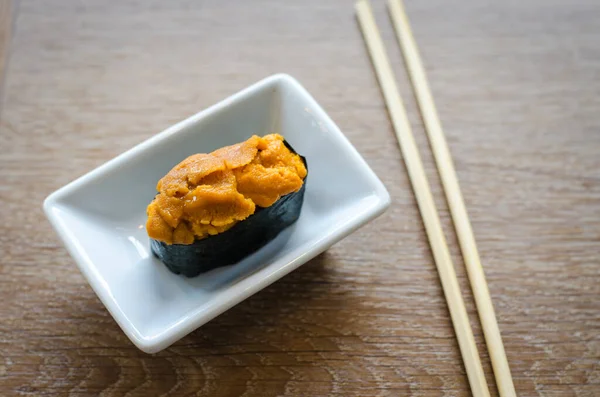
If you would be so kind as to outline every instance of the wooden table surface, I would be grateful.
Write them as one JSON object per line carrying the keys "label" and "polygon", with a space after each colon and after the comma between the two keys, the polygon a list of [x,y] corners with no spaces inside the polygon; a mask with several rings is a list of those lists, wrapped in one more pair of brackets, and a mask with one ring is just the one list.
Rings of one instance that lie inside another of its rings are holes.
{"label": "wooden table surface", "polygon": [[[0,395],[259,396],[462,396],[470,393],[450,319],[412,191],[354,15],[352,0],[266,1],[184,1],[22,0],[16,3],[0,0],[0,70],[5,70],[0,131]],[[393,204],[387,213],[310,262],[156,355],[145,355],[130,343],[86,282],[42,214],[41,203],[50,192],[169,126],[275,71],[291,73],[312,92],[390,190]],[[600,396],[600,2],[587,0],[475,1],[422,0],[406,2],[453,155],[481,253],[517,390],[520,396]],[[396,71],[444,223],[492,393],[496,394],[491,368],[445,201],[384,2],[372,2]]]}

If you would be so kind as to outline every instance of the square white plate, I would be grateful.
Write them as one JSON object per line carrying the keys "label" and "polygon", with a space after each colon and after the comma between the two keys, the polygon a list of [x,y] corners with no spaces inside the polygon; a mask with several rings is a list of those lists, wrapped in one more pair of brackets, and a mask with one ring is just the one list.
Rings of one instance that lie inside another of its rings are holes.
{"label": "square white plate", "polygon": [[[158,352],[213,318],[300,266],[381,213],[389,206],[390,198],[384,186],[326,113],[296,80],[286,75],[274,75],[169,128],[51,194],[44,202],[45,212],[90,285],[126,334],[138,348],[148,353]],[[191,279],[173,274],[151,254],[145,229],[146,207],[154,196],[157,181],[187,156],[243,141],[253,134],[262,135],[273,132],[281,133],[299,153],[306,157],[309,171],[303,208],[299,221],[265,247],[238,264],[214,270]]]}

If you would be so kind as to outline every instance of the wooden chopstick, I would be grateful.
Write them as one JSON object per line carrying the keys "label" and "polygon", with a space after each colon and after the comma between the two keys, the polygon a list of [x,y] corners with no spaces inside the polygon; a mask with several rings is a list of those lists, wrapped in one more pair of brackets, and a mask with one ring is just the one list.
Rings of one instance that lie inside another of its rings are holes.
{"label": "wooden chopstick", "polygon": [[384,97],[409,175],[426,231],[440,278],[472,392],[473,396],[489,396],[489,391],[459,286],[436,208],[432,196],[427,178],[417,149],[400,94],[395,82],[392,70],[371,9],[368,0],[360,0],[355,4],[360,26],[364,36]]}
{"label": "wooden chopstick", "polygon": [[443,132],[425,72],[402,0],[389,0],[389,8],[395,29],[424,121],[430,143],[441,179],[467,270],[493,368],[499,393],[503,397],[517,396],[515,390],[494,309],[478,252],[473,232],[466,209],[449,149]]}

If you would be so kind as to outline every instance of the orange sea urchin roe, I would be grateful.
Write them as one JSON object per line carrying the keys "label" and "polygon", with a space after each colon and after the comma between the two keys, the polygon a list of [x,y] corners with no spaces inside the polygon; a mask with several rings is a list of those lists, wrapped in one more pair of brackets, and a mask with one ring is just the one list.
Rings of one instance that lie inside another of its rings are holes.
{"label": "orange sea urchin roe", "polygon": [[282,196],[299,190],[307,173],[304,163],[298,155],[291,152],[283,143],[283,137],[277,134],[271,134],[263,137],[254,136],[244,142],[222,148],[208,154],[197,154],[189,157],[176,166],[158,182],[157,189],[159,193],[147,208],[148,220],[146,226],[149,237],[170,244],[191,244],[196,240],[225,231],[254,213],[257,207],[269,207]]}

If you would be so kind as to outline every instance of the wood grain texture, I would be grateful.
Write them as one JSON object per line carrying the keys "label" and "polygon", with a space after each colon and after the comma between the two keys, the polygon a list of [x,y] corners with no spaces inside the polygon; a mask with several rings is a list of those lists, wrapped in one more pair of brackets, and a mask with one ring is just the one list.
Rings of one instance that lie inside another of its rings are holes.
{"label": "wood grain texture", "polygon": [[10,40],[12,35],[13,10],[14,6],[12,0],[0,0],[0,102],[2,97],[2,91],[6,67],[8,57]]}
{"label": "wood grain texture", "polygon": [[[468,385],[432,258],[395,138],[353,14],[352,0],[288,2],[276,1],[62,1],[22,0],[19,5],[0,118],[0,391],[0,395],[88,395],[335,396],[468,396]],[[268,74],[284,71],[294,75],[314,94],[388,187],[394,202],[388,213],[305,265],[157,355],[147,355],[137,350],[126,338],[84,280],[42,214],[41,201],[50,192],[150,136]],[[594,396],[600,389],[600,75],[600,3],[588,1],[537,0],[514,2],[425,0],[406,4],[448,140],[476,235],[518,394],[522,396]],[[418,112],[383,2],[372,2],[398,77],[446,231],[452,237],[452,227]],[[463,266],[456,266],[481,353],[486,353]],[[455,238],[450,239],[454,263],[462,264]],[[482,356],[488,381],[494,385],[489,360]]]}

